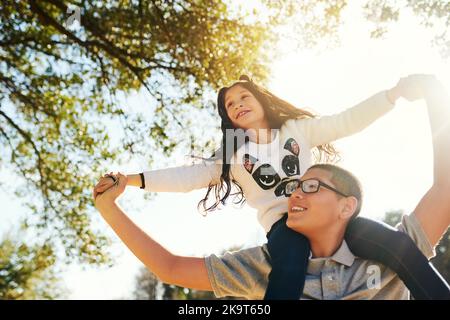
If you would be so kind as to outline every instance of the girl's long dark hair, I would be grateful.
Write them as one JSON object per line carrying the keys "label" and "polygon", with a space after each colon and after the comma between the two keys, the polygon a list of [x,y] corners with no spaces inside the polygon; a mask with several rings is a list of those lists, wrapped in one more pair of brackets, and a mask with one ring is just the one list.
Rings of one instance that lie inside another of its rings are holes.
{"label": "girl's long dark hair", "polygon": [[[230,177],[231,157],[239,148],[243,142],[238,139],[237,143],[229,143],[226,139],[227,135],[225,130],[236,130],[228,116],[225,106],[225,95],[228,89],[234,86],[239,85],[251,92],[263,107],[265,116],[269,123],[270,129],[280,129],[284,122],[290,119],[313,118],[317,117],[310,112],[302,109],[297,108],[258,85],[250,80],[248,76],[242,75],[240,79],[229,87],[224,87],[219,90],[217,101],[218,112],[221,118],[222,143],[218,151],[215,152],[210,159],[222,159],[222,171],[219,183],[215,184],[209,184],[207,192],[205,196],[198,204],[198,208],[203,207],[203,212],[207,213],[216,209],[220,203],[226,205],[226,199],[231,195],[235,196],[233,203],[238,204],[244,204],[245,198],[242,189],[238,182]],[[331,143],[314,147],[313,152],[316,162],[327,162],[331,163],[338,159],[339,155],[332,144]],[[211,206],[207,207],[207,202],[213,188],[214,190],[215,202]],[[226,148],[231,145],[234,149],[233,152],[227,152]],[[232,188],[232,184],[237,188],[237,192],[231,194]],[[230,159],[227,159],[227,154]]]}

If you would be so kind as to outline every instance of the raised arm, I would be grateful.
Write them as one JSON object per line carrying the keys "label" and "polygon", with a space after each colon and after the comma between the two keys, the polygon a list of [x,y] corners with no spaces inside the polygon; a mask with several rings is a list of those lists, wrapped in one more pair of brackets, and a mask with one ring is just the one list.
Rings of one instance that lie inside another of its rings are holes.
{"label": "raised arm", "polygon": [[222,165],[215,162],[203,161],[201,162],[203,163],[184,166],[148,171],[144,172],[145,182],[145,190],[153,192],[187,192],[198,189],[207,187],[211,182],[213,185],[218,183],[221,173]]}
{"label": "raised arm", "polygon": [[207,272],[204,258],[186,257],[178,256],[173,254],[158,243],[147,234],[133,222],[116,202],[117,197],[123,192],[127,184],[127,177],[118,173],[119,183],[96,197],[94,201],[97,209],[105,220],[119,237],[138,259],[163,282],[180,286],[199,290],[212,291],[212,289]]}
{"label": "raised arm", "polygon": [[443,86],[434,76],[428,75],[413,75],[404,79],[403,85],[407,88],[406,93],[406,98],[411,97],[409,100],[414,100],[422,95],[425,99],[427,107],[430,126],[432,135],[433,153],[433,182],[432,186],[421,200],[414,211],[417,218],[430,242],[433,247],[437,244],[450,225],[450,98]]}
{"label": "raised arm", "polygon": [[387,91],[382,91],[377,93],[365,100],[352,107],[337,114],[324,116],[319,118],[303,119],[295,120],[295,125],[305,137],[308,141],[311,147],[315,147],[356,133],[367,127],[379,118],[394,108],[397,93],[395,87]]}
{"label": "raised arm", "polygon": [[[220,178],[222,166],[218,162],[210,161],[202,161],[202,163],[177,167],[168,168],[143,172],[144,180],[145,190],[151,192],[187,192],[198,189],[207,187],[210,183],[213,185],[218,183]],[[96,195],[109,189],[113,184],[113,180],[106,177],[102,177],[94,189]],[[127,186],[141,187],[142,183],[140,174],[131,174],[127,176]]]}

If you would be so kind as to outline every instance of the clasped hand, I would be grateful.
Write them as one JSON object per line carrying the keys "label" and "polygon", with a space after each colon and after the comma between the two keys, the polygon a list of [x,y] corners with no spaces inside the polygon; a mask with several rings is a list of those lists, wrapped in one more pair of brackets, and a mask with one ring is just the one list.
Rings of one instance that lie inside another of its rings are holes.
{"label": "clasped hand", "polygon": [[124,191],[127,185],[127,176],[122,174],[118,171],[117,175],[109,174],[105,174],[99,181],[93,189],[93,193],[94,203],[96,207],[103,204],[108,203],[113,203]]}

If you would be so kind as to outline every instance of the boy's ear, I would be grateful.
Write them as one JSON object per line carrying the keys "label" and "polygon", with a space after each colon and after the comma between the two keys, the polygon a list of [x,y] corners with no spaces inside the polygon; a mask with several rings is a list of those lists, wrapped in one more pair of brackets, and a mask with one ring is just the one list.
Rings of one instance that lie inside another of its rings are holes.
{"label": "boy's ear", "polygon": [[357,209],[358,201],[355,196],[352,196],[341,199],[344,201],[340,215],[341,218],[344,219],[349,219],[352,217],[356,210]]}

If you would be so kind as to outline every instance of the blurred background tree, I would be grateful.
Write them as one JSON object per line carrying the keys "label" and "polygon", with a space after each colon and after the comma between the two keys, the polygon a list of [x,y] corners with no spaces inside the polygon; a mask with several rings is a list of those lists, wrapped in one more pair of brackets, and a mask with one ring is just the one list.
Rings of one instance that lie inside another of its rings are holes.
{"label": "blurred background tree", "polygon": [[344,18],[351,19],[364,18],[369,24],[368,37],[375,39],[384,37],[389,31],[402,17],[402,13],[411,12],[417,19],[418,23],[428,28],[432,28],[435,36],[431,44],[436,47],[444,58],[448,58],[450,54],[450,0],[407,0],[403,1],[387,0],[367,0],[359,1],[362,17],[356,16],[345,16],[345,11],[349,6],[350,0],[307,0],[303,1],[289,0],[275,1],[261,0],[266,6],[272,8],[276,13],[274,21],[283,20],[288,28],[279,36],[292,39],[297,45],[299,49],[310,49],[318,46],[326,48],[335,46],[340,44],[339,28],[347,22]]}
{"label": "blurred background tree", "polygon": [[53,299],[66,297],[67,293],[63,285],[57,275],[58,271],[56,267],[56,256],[49,244],[34,245],[30,246],[24,242],[19,240],[20,233],[15,236],[8,234],[1,239],[0,246],[0,299]]}

